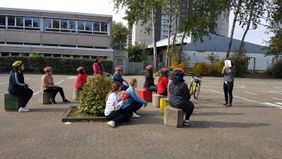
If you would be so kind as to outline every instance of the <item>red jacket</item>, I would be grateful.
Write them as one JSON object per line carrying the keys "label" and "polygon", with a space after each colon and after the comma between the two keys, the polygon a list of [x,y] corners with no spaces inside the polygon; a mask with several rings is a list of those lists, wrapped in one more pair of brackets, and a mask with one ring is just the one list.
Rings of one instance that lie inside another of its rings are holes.
{"label": "red jacket", "polygon": [[164,93],[167,89],[168,87],[168,78],[164,76],[162,77],[161,78],[158,82],[158,88],[157,93],[160,94]]}
{"label": "red jacket", "polygon": [[76,80],[76,84],[75,85],[76,89],[81,89],[79,88],[87,82],[87,80],[88,75],[87,74],[83,74],[79,73]]}

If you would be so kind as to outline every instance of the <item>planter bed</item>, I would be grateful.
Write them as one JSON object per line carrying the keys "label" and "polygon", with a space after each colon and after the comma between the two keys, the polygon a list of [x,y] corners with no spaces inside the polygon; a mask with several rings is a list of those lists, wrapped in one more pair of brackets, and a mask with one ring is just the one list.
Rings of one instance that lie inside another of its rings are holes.
{"label": "planter bed", "polygon": [[62,122],[81,122],[98,121],[102,122],[106,121],[106,117],[104,116],[96,116],[78,112],[77,106],[71,106],[64,117],[63,116]]}

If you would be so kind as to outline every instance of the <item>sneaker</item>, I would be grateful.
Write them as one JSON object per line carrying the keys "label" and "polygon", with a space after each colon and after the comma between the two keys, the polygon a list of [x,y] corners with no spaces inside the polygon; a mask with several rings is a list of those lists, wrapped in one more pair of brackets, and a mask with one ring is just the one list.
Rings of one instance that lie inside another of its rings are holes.
{"label": "sneaker", "polygon": [[134,112],[133,113],[132,118],[140,118],[141,116]]}
{"label": "sneaker", "polygon": [[190,126],[191,124],[189,120],[184,120],[183,123],[184,126]]}
{"label": "sneaker", "polygon": [[64,104],[65,103],[69,103],[70,101],[66,99],[63,99]]}
{"label": "sneaker", "polygon": [[229,104],[226,103],[224,104],[223,105],[223,106],[227,106]]}
{"label": "sneaker", "polygon": [[106,125],[108,125],[114,128],[115,126],[115,121],[110,121],[106,123],[108,124]]}
{"label": "sneaker", "polygon": [[18,111],[19,112],[29,112],[29,109],[24,107],[20,107]]}
{"label": "sneaker", "polygon": [[227,105],[227,107],[231,107],[233,105],[231,103]]}
{"label": "sneaker", "polygon": [[57,104],[55,100],[56,99],[50,99],[51,104]]}

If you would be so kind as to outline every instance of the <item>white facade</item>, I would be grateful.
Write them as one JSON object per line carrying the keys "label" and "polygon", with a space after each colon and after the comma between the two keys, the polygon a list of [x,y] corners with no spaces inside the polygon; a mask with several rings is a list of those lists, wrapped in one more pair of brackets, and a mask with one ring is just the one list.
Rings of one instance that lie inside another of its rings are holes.
{"label": "white facade", "polygon": [[[263,71],[267,70],[267,68],[271,66],[274,56],[265,56],[264,54],[260,53],[247,53],[247,55],[249,58],[248,70],[251,71]],[[201,62],[210,63],[209,59],[208,61],[208,56],[212,55],[217,57],[222,60],[223,59],[225,59],[226,52],[210,52],[206,51],[202,52],[194,51],[183,51],[183,57],[191,59],[189,61],[189,67],[192,67],[196,64],[194,63]]]}

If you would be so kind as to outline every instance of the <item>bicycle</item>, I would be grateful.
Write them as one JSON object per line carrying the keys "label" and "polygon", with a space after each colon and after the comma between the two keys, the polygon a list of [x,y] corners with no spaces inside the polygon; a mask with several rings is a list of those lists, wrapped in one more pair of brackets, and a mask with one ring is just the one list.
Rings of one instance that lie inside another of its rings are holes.
{"label": "bicycle", "polygon": [[191,78],[189,86],[190,93],[191,97],[193,94],[194,99],[198,100],[198,98],[200,91],[202,81],[199,79],[203,77],[198,76],[193,75],[195,74],[190,74],[192,78]]}

